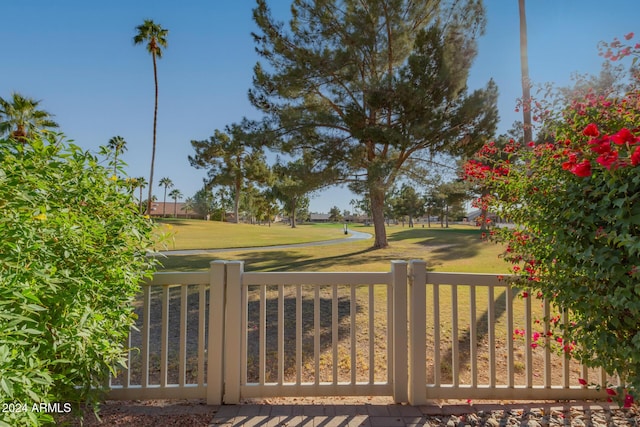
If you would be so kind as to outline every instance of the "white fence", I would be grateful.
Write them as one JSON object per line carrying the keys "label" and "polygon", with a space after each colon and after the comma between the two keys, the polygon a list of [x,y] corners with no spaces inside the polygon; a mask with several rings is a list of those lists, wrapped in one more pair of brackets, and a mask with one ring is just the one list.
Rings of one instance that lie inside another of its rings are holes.
{"label": "white fence", "polygon": [[602,391],[578,384],[578,378],[604,385],[609,380],[602,372],[590,370],[551,349],[562,339],[546,333],[557,320],[547,302],[524,296],[501,277],[493,274],[429,273],[423,261],[393,261],[389,272],[244,272],[242,261],[213,261],[207,273],[158,273],[144,287],[138,309],[138,328],[130,336],[129,368],[111,380],[110,399],[206,398],[210,404],[235,403],[244,397],[390,395],[398,402],[421,404],[430,399],[589,399],[606,397]]}

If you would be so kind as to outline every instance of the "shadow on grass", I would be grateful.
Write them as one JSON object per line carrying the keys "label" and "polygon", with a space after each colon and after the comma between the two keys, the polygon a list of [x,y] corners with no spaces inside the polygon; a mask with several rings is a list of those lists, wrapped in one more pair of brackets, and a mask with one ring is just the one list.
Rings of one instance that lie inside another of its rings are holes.
{"label": "shadow on grass", "polygon": [[481,238],[481,231],[474,229],[428,229],[414,228],[397,232],[391,235],[389,239],[390,242],[414,240],[413,244],[425,249],[424,257],[428,259],[428,266],[431,268],[444,262],[472,258],[478,255],[482,249],[482,245],[487,244]]}
{"label": "shadow on grass", "polygon": [[[320,324],[315,326],[314,314],[315,304],[313,292],[307,288],[302,294],[300,305],[302,322],[299,337],[297,333],[297,324],[296,311],[298,307],[295,291],[289,290],[283,300],[282,351],[283,381],[294,381],[298,372],[296,355],[298,341],[301,348],[300,370],[299,374],[302,381],[313,381],[315,374],[323,381],[330,381],[326,374],[332,370],[331,361],[324,360],[320,365],[320,372],[315,373],[315,345],[316,329],[319,336],[319,355],[323,355],[332,347],[333,335],[332,329],[333,307],[331,294],[324,289],[318,301]],[[266,325],[264,335],[264,375],[262,379],[266,382],[274,382],[278,380],[279,360],[278,344],[279,336],[277,287],[271,285],[265,303]],[[247,361],[247,382],[257,382],[261,379],[260,366],[260,340],[263,333],[260,329],[260,302],[257,298],[248,302]],[[343,361],[348,356],[351,312],[351,300],[347,295],[338,296],[336,317],[338,333],[337,340],[346,351],[339,352]],[[356,317],[363,311],[360,304],[356,304]],[[348,376],[348,372],[341,372],[342,376]],[[340,366],[340,360],[334,361]]]}
{"label": "shadow on grass", "polygon": [[[162,269],[166,271],[190,271],[207,269],[211,260],[222,259],[235,259],[245,261],[246,271],[292,271],[304,269],[320,269],[335,266],[351,266],[356,262],[362,262],[356,258],[361,255],[370,253],[374,255],[366,258],[372,262],[381,261],[387,261],[390,257],[383,251],[377,251],[368,248],[336,255],[317,257],[311,254],[304,254],[294,249],[288,250],[270,250],[239,252],[212,254],[186,255],[176,255],[161,257],[159,259],[162,265]],[[320,245],[317,250],[323,250]]]}
{"label": "shadow on grass", "polygon": [[382,251],[377,257],[375,255],[377,251],[369,248],[341,254],[322,257],[315,257],[311,255],[299,255],[293,254],[289,251],[273,251],[249,252],[245,254],[240,254],[238,258],[245,260],[248,270],[273,271],[292,271],[308,269],[312,267],[315,269],[320,269],[339,266],[352,266],[356,260],[358,256],[365,254],[375,254],[367,256],[367,260],[374,262],[379,260],[383,261],[387,259]]}
{"label": "shadow on grass", "polygon": [[363,249],[363,245],[347,242],[337,250],[335,249],[328,250],[329,255],[322,256],[325,249],[321,246],[306,248],[248,250],[240,248],[217,253],[208,253],[188,255],[172,255],[159,258],[165,271],[187,271],[208,269],[210,261],[218,259],[246,260],[247,271],[255,270],[268,271],[283,271],[300,269],[309,270],[330,269],[343,266],[348,267],[361,264],[387,263],[395,259],[423,258],[427,261],[430,268],[446,262],[473,258],[478,255],[485,243],[480,238],[480,231],[473,229],[430,229],[414,228],[391,232],[389,238],[390,248],[379,250],[368,247]]}
{"label": "shadow on grass", "polygon": [[[466,326],[464,334],[460,337],[453,337],[453,339],[458,339],[458,353],[459,373],[470,368],[471,346],[471,334],[470,327]],[[488,335],[489,329],[489,313],[487,308],[476,322],[476,336],[475,338],[476,346],[479,346],[483,339]],[[507,304],[507,300],[506,289],[494,298],[494,323],[506,312]],[[440,366],[451,367],[453,362],[453,347],[451,344],[444,353],[441,353]],[[453,381],[451,369],[441,369],[441,373],[443,381]],[[518,290],[514,288],[512,294],[512,301],[518,296]]]}
{"label": "shadow on grass", "polygon": [[[331,287],[320,287],[317,304],[320,316],[320,324],[316,326],[314,317],[316,304],[313,287],[302,285],[301,300],[297,300],[295,287],[290,286],[284,287],[282,336],[283,350],[282,364],[285,381],[294,381],[298,370],[297,357],[297,341],[301,344],[300,375],[302,381],[313,381],[315,375],[319,375],[322,381],[331,381],[332,362],[326,359],[334,339],[333,333],[334,307]],[[160,384],[161,374],[162,312],[167,313],[167,383],[177,383],[179,379],[180,319],[184,314],[186,323],[185,349],[186,353],[185,378],[187,383],[194,384],[198,379],[198,346],[200,342],[199,320],[200,294],[197,286],[189,286],[186,303],[186,315],[181,312],[181,295],[179,286],[168,289],[168,307],[162,307],[162,287],[154,287],[151,291],[149,327],[149,384]],[[264,334],[264,380],[269,383],[278,379],[279,306],[277,285],[266,287],[265,312],[265,331],[260,330],[260,291],[258,286],[250,285],[248,291],[247,320],[247,382],[258,382],[260,378],[260,348],[261,334]],[[336,308],[336,320],[339,357],[335,362],[342,381],[350,378],[351,308],[354,303],[356,322],[355,333],[358,356],[368,349],[368,326],[362,324],[368,316],[365,309],[367,303],[358,293],[352,302],[349,287],[339,286]],[[142,332],[144,317],[142,303],[137,303],[135,310],[137,316],[136,327],[131,336],[131,348],[143,349]],[[134,350],[131,355],[131,384],[142,384],[142,353]],[[315,338],[317,332],[319,341],[318,351],[322,358],[319,372],[315,373]],[[205,293],[205,320],[209,315],[209,289]],[[387,325],[381,327],[376,321],[376,336],[386,334]],[[210,348],[208,342],[208,323],[205,323],[204,346]],[[297,313],[299,303],[301,312],[300,334],[298,334]],[[124,378],[120,376],[112,384],[123,385]]]}

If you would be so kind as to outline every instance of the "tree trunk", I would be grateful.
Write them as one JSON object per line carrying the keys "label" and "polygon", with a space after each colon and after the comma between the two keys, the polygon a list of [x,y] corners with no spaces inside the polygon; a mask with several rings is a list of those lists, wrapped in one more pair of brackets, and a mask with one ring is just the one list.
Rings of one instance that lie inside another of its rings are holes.
{"label": "tree trunk", "polygon": [[384,219],[384,206],[385,192],[383,188],[378,186],[370,189],[371,211],[375,237],[373,248],[375,249],[379,249],[388,247],[388,244]]}
{"label": "tree trunk", "polygon": [[446,228],[449,228],[449,216],[448,218],[449,211],[449,207],[448,202],[445,206],[445,220]]}
{"label": "tree trunk", "polygon": [[235,223],[239,223],[239,213],[240,193],[241,187],[239,183],[237,181],[235,185],[234,207],[234,211]]}
{"label": "tree trunk", "polygon": [[163,207],[163,218],[166,217],[166,197],[167,187],[166,185],[164,190]]}
{"label": "tree trunk", "polygon": [[156,135],[157,121],[158,99],[158,83],[157,74],[156,57],[155,52],[152,52],[153,67],[154,71],[155,95],[154,111],[153,130],[152,153],[151,166],[150,171],[148,199],[147,206],[147,214],[150,216],[151,212],[153,181],[155,160],[156,146]]}
{"label": "tree trunk", "polygon": [[11,137],[15,140],[20,142],[24,145],[26,144],[27,138],[27,133],[24,125],[22,124],[18,124],[16,130],[11,133]]}
{"label": "tree trunk", "polygon": [[234,209],[235,223],[239,223],[239,206],[242,187],[242,180],[240,176],[239,176],[241,168],[241,160],[239,156],[236,159],[236,168],[237,166],[236,174],[234,182],[235,195],[234,196]]}
{"label": "tree trunk", "polygon": [[143,199],[142,201],[143,193],[143,186],[140,186],[139,195],[139,210],[141,215],[144,213],[143,208]]}
{"label": "tree trunk", "polygon": [[522,83],[523,97],[522,101],[524,132],[524,143],[527,144],[533,140],[532,131],[531,112],[530,83],[528,67],[528,57],[527,32],[525,6],[525,0],[519,0],[520,34],[520,47],[521,65]]}
{"label": "tree trunk", "polygon": [[290,219],[291,223],[291,228],[296,228],[296,217],[297,203],[297,199],[293,198],[291,202],[291,213],[290,211],[291,217]]}

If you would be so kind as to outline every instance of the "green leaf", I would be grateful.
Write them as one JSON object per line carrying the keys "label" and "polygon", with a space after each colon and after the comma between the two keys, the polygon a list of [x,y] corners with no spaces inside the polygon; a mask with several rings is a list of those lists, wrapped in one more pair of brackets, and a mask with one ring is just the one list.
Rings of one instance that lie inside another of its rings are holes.
{"label": "green leaf", "polygon": [[8,398],[12,399],[13,397],[13,385],[11,381],[10,381],[5,377],[0,377],[0,389],[5,393]]}

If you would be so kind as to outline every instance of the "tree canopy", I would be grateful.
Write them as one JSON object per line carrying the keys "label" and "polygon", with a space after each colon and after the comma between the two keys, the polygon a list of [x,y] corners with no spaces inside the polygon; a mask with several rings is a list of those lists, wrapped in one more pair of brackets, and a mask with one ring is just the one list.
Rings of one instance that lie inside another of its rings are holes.
{"label": "tree canopy", "polygon": [[38,108],[41,101],[14,92],[10,99],[6,99],[0,98],[0,136],[7,135],[16,140],[24,142],[36,131],[54,128],[58,128],[58,124],[51,119],[52,115],[46,111]]}
{"label": "tree canopy", "polygon": [[214,135],[207,140],[199,141],[192,140],[191,144],[195,151],[195,155],[188,157],[192,166],[203,169],[208,169],[207,186],[213,186],[219,185],[231,188],[234,198],[234,218],[238,223],[241,192],[245,188],[247,180],[265,182],[269,181],[269,172],[263,150],[252,142],[250,138],[241,125],[234,124],[226,127],[225,131],[215,130]]}
{"label": "tree canopy", "polygon": [[328,169],[337,170],[343,182],[356,178],[364,180],[364,192],[369,194],[376,237],[374,247],[380,248],[388,246],[384,221],[384,196],[400,175],[406,160],[434,152],[458,153],[483,143],[495,131],[497,88],[491,80],[485,88],[468,94],[466,84],[469,69],[476,52],[476,37],[483,33],[485,22],[484,11],[481,0],[445,1],[374,0],[366,2],[351,0],[294,0],[291,8],[292,18],[287,26],[273,18],[265,0],[258,0],[253,16],[261,32],[254,35],[256,49],[263,59],[254,68],[253,88],[249,92],[250,101],[267,115],[265,122],[276,136],[273,140],[282,150],[293,153],[305,149]]}
{"label": "tree canopy", "polygon": [[310,152],[305,151],[301,157],[285,164],[279,160],[272,168],[274,179],[272,190],[275,197],[283,203],[285,211],[290,215],[291,225],[292,229],[296,227],[296,214],[300,208],[300,204],[305,201],[310,193],[324,187],[335,179],[335,171],[331,169],[320,169],[317,167],[319,162],[313,158]]}

